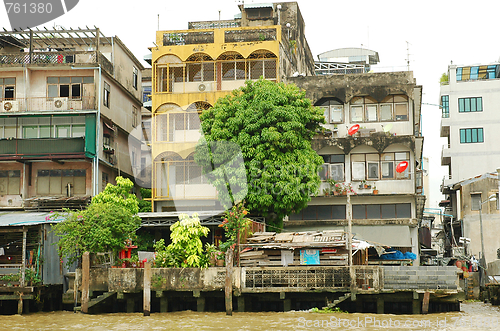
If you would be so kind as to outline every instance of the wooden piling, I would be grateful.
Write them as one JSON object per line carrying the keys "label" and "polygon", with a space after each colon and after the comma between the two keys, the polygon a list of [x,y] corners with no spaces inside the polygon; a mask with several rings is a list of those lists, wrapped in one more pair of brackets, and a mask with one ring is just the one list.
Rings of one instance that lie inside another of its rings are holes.
{"label": "wooden piling", "polygon": [[143,315],[146,316],[150,316],[151,306],[151,279],[152,273],[151,266],[151,262],[145,262],[144,267],[144,281],[143,302]]}
{"label": "wooden piling", "polygon": [[90,273],[90,256],[89,252],[84,252],[82,259],[82,304],[81,309],[82,313],[88,313],[89,295],[89,289],[90,281],[89,283]]}
{"label": "wooden piling", "polygon": [[226,268],[225,291],[225,301],[226,315],[231,316],[232,316],[232,283],[233,261],[233,249],[229,248],[226,253],[225,260],[226,264]]}
{"label": "wooden piling", "polygon": [[422,306],[422,314],[427,314],[429,309],[429,304],[430,294],[429,292],[425,292],[424,294]]}
{"label": "wooden piling", "polygon": [[23,292],[20,292],[19,294],[18,307],[18,312],[17,312],[20,316],[23,312]]}

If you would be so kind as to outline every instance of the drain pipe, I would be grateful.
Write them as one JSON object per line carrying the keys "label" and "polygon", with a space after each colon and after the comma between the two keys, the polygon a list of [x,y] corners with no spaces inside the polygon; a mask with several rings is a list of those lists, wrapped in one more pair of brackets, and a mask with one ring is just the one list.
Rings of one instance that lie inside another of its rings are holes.
{"label": "drain pipe", "polygon": [[99,69],[98,95],[97,106],[96,130],[96,149],[94,158],[93,162],[92,191],[92,196],[98,195],[98,185],[99,163],[99,142],[101,111],[101,92],[102,70],[100,65],[96,67],[71,67],[72,69],[79,70],[85,70],[94,69],[92,70]]}

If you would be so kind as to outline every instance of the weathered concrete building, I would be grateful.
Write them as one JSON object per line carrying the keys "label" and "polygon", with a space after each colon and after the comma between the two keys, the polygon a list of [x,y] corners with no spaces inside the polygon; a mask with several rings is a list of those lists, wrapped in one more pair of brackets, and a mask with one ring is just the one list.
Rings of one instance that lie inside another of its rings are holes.
{"label": "weathered concrete building", "polygon": [[[498,173],[486,173],[482,175],[466,179],[452,185],[445,187],[444,193],[447,194],[448,199],[441,202],[441,206],[445,208],[447,216],[444,217],[444,224],[447,237],[445,248],[447,256],[470,256],[475,255],[477,260],[482,255],[481,238],[480,213],[482,219],[484,246],[484,253],[487,264],[497,259],[497,252],[500,247],[500,238],[498,234],[500,230],[500,215],[498,195],[499,190],[498,181]],[[461,236],[471,240],[466,242],[460,240]],[[493,195],[496,199],[491,198]]]}
{"label": "weathered concrete building", "polygon": [[239,6],[241,12],[232,20],[224,21],[190,22],[188,30],[158,31],[156,37],[156,48],[152,49],[153,78],[152,83],[152,104],[153,124],[152,137],[153,187],[152,198],[154,211],[161,212],[215,210],[221,210],[215,189],[201,174],[201,168],[194,163],[194,148],[200,137],[199,113],[215,104],[217,99],[244,85],[246,80],[256,80],[261,78],[277,82],[296,73],[310,75],[314,74],[314,62],[304,34],[304,23],[296,2],[268,4],[245,4]]}
{"label": "weathered concrete building", "polygon": [[[421,164],[423,140],[420,129],[422,87],[416,84],[412,72],[390,72],[386,73],[335,74],[312,77],[287,78],[287,82],[295,84],[306,91],[306,96],[325,111],[325,132],[316,136],[312,146],[324,160],[323,171],[319,174],[322,180],[321,189],[304,210],[297,214],[290,215],[285,225],[287,230],[305,230],[344,229],[347,225],[346,195],[334,195],[352,187],[355,193],[351,198],[352,204],[353,231],[357,238],[380,244],[397,248],[403,252],[410,251],[418,255],[419,251],[418,236],[418,225],[422,215],[425,198],[422,194]],[[349,134],[351,127],[360,125],[357,134]],[[400,173],[397,168],[404,162],[409,166]]]}
{"label": "weathered concrete building", "polygon": [[469,178],[493,171],[500,165],[500,146],[496,143],[498,139],[498,131],[497,122],[500,117],[497,106],[500,102],[500,95],[498,91],[500,84],[500,64],[496,62],[491,64],[468,66],[449,65],[447,73],[449,81],[441,83],[440,96],[442,115],[440,136],[448,139],[448,143],[443,147],[441,158],[441,165],[447,167],[449,177],[444,179],[444,187],[449,186]]}
{"label": "weathered concrete building", "polygon": [[140,112],[142,106],[140,85],[142,65],[118,37],[105,37],[98,28],[85,30],[5,31],[0,33],[0,208],[19,208],[32,206],[39,208],[44,202],[46,208],[77,207],[76,203],[67,205],[68,201],[84,201],[99,192],[119,174],[132,176],[132,168],[140,166],[140,139],[131,139],[136,143],[129,145],[129,133],[141,123]]}

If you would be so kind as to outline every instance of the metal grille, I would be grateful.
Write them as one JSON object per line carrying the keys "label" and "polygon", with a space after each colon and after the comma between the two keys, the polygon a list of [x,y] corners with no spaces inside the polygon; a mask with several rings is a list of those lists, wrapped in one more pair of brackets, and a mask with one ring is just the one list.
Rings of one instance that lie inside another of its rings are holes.
{"label": "metal grille", "polygon": [[350,286],[350,279],[349,268],[345,267],[337,268],[323,268],[318,268],[246,268],[245,273],[245,286],[248,288],[285,287],[327,287],[346,288]]}

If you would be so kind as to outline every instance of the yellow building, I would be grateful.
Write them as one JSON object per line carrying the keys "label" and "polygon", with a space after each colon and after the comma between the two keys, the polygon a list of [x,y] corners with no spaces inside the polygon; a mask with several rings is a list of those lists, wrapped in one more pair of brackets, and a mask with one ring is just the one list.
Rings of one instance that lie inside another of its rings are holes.
{"label": "yellow building", "polygon": [[296,2],[267,4],[247,4],[239,6],[241,12],[233,21],[191,22],[188,30],[158,31],[156,35],[156,47],[152,49],[152,99],[153,129],[151,143],[153,166],[152,177],[152,191],[153,211],[188,211],[219,210],[215,188],[209,184],[201,174],[201,168],[196,165],[193,157],[196,144],[201,136],[199,114],[214,105],[217,99],[244,85],[246,80],[256,80],[262,78],[277,82],[295,73],[299,74],[310,75],[314,72],[314,61],[304,36],[304,24]]}

